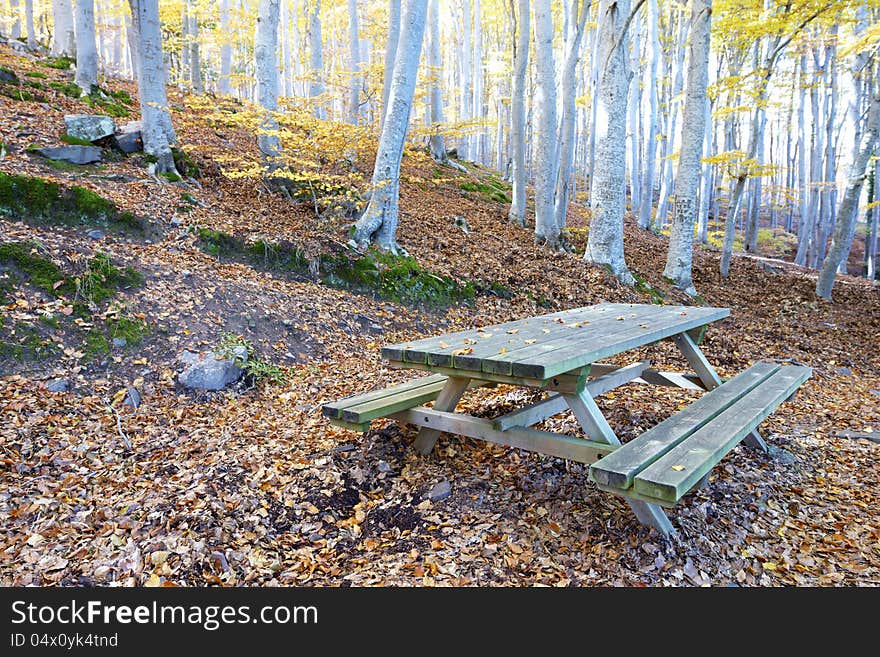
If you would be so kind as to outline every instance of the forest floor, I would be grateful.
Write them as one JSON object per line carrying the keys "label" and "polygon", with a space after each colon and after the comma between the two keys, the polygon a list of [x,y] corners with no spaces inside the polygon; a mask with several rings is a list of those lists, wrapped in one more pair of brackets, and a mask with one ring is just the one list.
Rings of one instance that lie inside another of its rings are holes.
{"label": "forest floor", "polygon": [[[326,424],[321,403],[409,378],[412,373],[387,369],[379,356],[380,345],[603,301],[695,303],[662,280],[666,240],[626,224],[626,257],[642,291],[621,286],[601,268],[585,266],[578,254],[556,254],[534,245],[530,230],[509,225],[492,171],[471,166],[469,175],[438,166],[418,151],[408,151],[402,176],[400,243],[428,272],[474,286],[474,299],[443,310],[426,310],[325,285],[312,273],[276,271],[244,258],[207,253],[198,231],[208,228],[252,241],[295,242],[313,263],[323,254],[345,254],[347,217],[317,219],[312,203],[292,203],[253,178],[232,179],[220,173],[223,154],[256,152],[248,130],[218,124],[198,102],[173,92],[170,99],[182,147],[202,169],[198,181],[170,182],[147,175],[143,155],[84,167],[54,167],[26,147],[59,144],[65,112],[100,112],[58,90],[73,74],[0,50],[0,64],[44,86],[32,101],[0,96],[0,172],[39,177],[90,189],[150,222],[151,230],[139,235],[0,218],[0,245],[23,241],[66,276],[41,291],[12,267],[0,272],[8,296],[0,315],[0,500],[0,585],[729,585],[880,585],[880,446],[873,441],[841,437],[841,432],[880,433],[880,293],[863,280],[843,277],[835,287],[833,304],[815,298],[813,273],[736,256],[729,279],[719,277],[717,251],[697,249],[693,272],[702,303],[731,308],[730,317],[711,326],[702,349],[723,376],[731,376],[759,359],[794,361],[814,367],[813,377],[762,425],[772,456],[737,447],[715,470],[710,482],[669,512],[681,541],[668,541],[640,525],[622,500],[594,489],[583,465],[446,435],[429,458],[408,450],[414,431],[380,420],[364,437]],[[187,392],[176,380],[182,349],[207,350],[229,333],[248,339],[261,359],[283,368],[287,378],[208,393]],[[632,384],[598,398],[599,405],[623,441],[632,438],[693,399],[693,392]],[[103,299],[84,305],[79,293],[62,293],[98,252],[142,274]],[[503,387],[469,393],[462,407],[490,418],[522,402],[524,392]],[[627,356],[650,359],[668,370],[686,367],[669,342]],[[582,251],[588,212],[576,204],[570,217],[573,242]],[[543,423],[544,428],[579,435],[575,418],[565,413]],[[371,167],[370,144],[358,149],[357,174],[366,180]],[[451,496],[432,503],[425,494],[446,479]],[[67,379],[67,392],[48,392],[48,383]],[[466,218],[470,234],[456,226],[455,216]],[[126,346],[111,342],[124,327]]]}

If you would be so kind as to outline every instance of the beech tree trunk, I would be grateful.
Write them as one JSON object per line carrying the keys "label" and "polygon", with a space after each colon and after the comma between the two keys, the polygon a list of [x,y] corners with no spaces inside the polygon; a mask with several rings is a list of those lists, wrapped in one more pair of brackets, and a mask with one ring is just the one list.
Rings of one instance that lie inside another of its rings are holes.
{"label": "beech tree trunk", "polygon": [[360,108],[360,92],[362,84],[360,74],[360,50],[357,0],[348,0],[348,17],[350,64],[351,72],[350,91],[348,111],[349,122],[355,125],[359,122]]}
{"label": "beech tree trunk", "polygon": [[72,4],[73,0],[52,0],[53,21],[52,48],[52,56],[76,57],[75,27]]}
{"label": "beech tree trunk", "polygon": [[429,123],[432,129],[429,145],[432,158],[443,163],[449,162],[441,129],[443,121],[442,86],[442,67],[439,23],[438,0],[429,0],[428,15],[428,63],[431,77],[428,106],[430,117]]}
{"label": "beech tree trunk", "polygon": [[25,0],[25,20],[26,26],[27,44],[30,49],[34,49],[37,45],[37,39],[34,21],[33,0]]}
{"label": "beech tree trunk", "polygon": [[254,57],[257,88],[256,93],[257,102],[265,111],[261,120],[258,138],[258,146],[264,157],[270,160],[270,168],[272,168],[271,158],[278,157],[281,149],[278,131],[279,127],[274,114],[277,110],[278,90],[278,67],[277,62],[278,40],[278,31],[280,12],[280,0],[259,0],[254,47]]}
{"label": "beech tree trunk", "polygon": [[389,103],[390,92],[395,61],[400,35],[401,0],[389,0],[389,20],[384,59],[383,99],[382,110],[382,119],[380,125],[383,126]]}
{"label": "beech tree trunk", "polygon": [[231,79],[232,65],[232,47],[229,34],[230,26],[230,8],[231,0],[220,0],[220,37],[221,41],[220,52],[220,69],[218,83],[218,93],[228,95],[232,93]]}
{"label": "beech tree trunk", "polygon": [[833,243],[823,263],[817,282],[816,292],[818,296],[830,300],[836,273],[842,260],[846,257],[855,227],[857,216],[856,210],[859,196],[867,173],[866,169],[876,142],[880,125],[880,92],[873,98],[864,132],[862,133],[860,149],[850,168],[846,187],[839,207],[837,224],[834,232]]}
{"label": "beech tree trunk", "polygon": [[535,0],[535,17],[534,38],[537,81],[535,103],[536,115],[535,172],[534,184],[535,192],[535,238],[537,243],[545,243],[553,249],[561,248],[560,231],[556,221],[554,203],[554,191],[557,167],[557,131],[555,68],[553,54],[553,26],[551,10],[551,0]]}
{"label": "beech tree trunk", "polygon": [[381,248],[396,253],[401,251],[396,242],[396,232],[398,223],[399,179],[400,169],[414,93],[426,21],[427,0],[408,0],[402,22],[400,40],[394,66],[387,113],[380,138],[372,179],[372,190],[369,202],[361,217],[356,223],[352,243],[356,248],[365,249],[373,241]]}
{"label": "beech tree trunk", "polygon": [[675,183],[674,211],[664,276],[693,297],[696,293],[692,278],[692,258],[696,197],[699,184],[702,145],[705,139],[706,103],[710,38],[711,0],[691,0],[691,33],[689,45],[689,60],[681,146]]}
{"label": "beech tree trunk", "polygon": [[642,189],[641,207],[638,214],[640,227],[647,229],[651,228],[656,164],[656,153],[658,110],[657,71],[660,54],[660,48],[658,28],[658,0],[648,0],[648,41],[649,51],[646,72],[648,87],[649,110],[645,141],[645,174]]}
{"label": "beech tree trunk", "polygon": [[[320,0],[313,0],[314,4],[310,7],[308,22],[309,54],[310,72],[309,97],[313,99],[319,97],[324,93],[323,72],[323,45],[320,15]],[[314,113],[317,118],[326,119],[326,111],[322,102],[317,102],[314,107]]]}
{"label": "beech tree trunk", "polygon": [[511,120],[510,139],[512,158],[512,199],[509,215],[509,221],[525,227],[526,193],[525,131],[526,123],[525,98],[525,84],[528,65],[530,33],[529,19],[530,5],[529,0],[517,0],[517,7],[515,11],[512,0],[510,10],[515,25],[516,37],[514,41],[514,56],[511,101]]}
{"label": "beech tree trunk", "polygon": [[591,218],[589,236],[584,258],[588,262],[606,266],[623,284],[632,285],[635,281],[625,264],[623,242],[623,222],[625,206],[625,164],[628,75],[627,39],[624,24],[630,12],[630,0],[599,0],[599,44],[598,53],[600,68],[598,87],[598,113],[595,120],[597,128],[596,159],[600,165],[594,170],[591,185]]}
{"label": "beech tree trunk", "polygon": [[139,95],[142,118],[142,136],[145,152],[156,159],[155,168],[157,173],[176,172],[171,146],[176,143],[176,136],[171,120],[166,92],[161,25],[159,17],[158,0],[129,0],[132,16],[132,28],[136,45]]}
{"label": "beech tree trunk", "polygon": [[95,37],[94,0],[76,0],[75,14],[76,28],[76,41],[77,59],[74,83],[81,89],[83,95],[89,95],[97,85],[98,59]]}

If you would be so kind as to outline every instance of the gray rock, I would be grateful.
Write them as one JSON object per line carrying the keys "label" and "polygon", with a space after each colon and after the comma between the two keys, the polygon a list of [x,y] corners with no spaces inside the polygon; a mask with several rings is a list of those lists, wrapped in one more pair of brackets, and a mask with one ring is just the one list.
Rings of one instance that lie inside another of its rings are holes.
{"label": "gray rock", "polygon": [[116,128],[114,120],[109,116],[81,114],[69,114],[64,117],[67,133],[71,136],[93,142],[112,135],[115,133]]}
{"label": "gray rock", "polygon": [[103,239],[105,235],[103,231],[96,229],[92,229],[87,232],[87,236],[92,239],[97,240]]}
{"label": "gray rock", "polygon": [[178,357],[179,360],[186,365],[190,365],[194,364],[199,361],[200,356],[198,352],[188,350],[184,350]]}
{"label": "gray rock", "polygon": [[5,83],[14,84],[18,84],[19,82],[17,75],[12,71],[4,68],[0,68],[0,82]]}
{"label": "gray rock", "polygon": [[143,151],[143,145],[142,136],[140,131],[120,133],[115,136],[115,145],[117,149],[124,153],[128,154]]}
{"label": "gray rock", "polygon": [[850,376],[852,373],[850,369],[851,368],[844,367],[840,367],[835,369],[836,373],[842,376]]}
{"label": "gray rock", "polygon": [[380,460],[378,464],[378,470],[381,472],[391,472],[392,468],[391,467],[386,461],[382,460]]}
{"label": "gray rock", "polygon": [[182,225],[183,223],[183,219],[175,216],[171,218],[170,222],[173,226],[178,227]]}
{"label": "gray rock", "polygon": [[126,390],[126,394],[123,400],[123,404],[127,405],[134,410],[135,410],[140,406],[141,402],[141,396],[138,390],[131,386],[127,386]]}
{"label": "gray rock", "polygon": [[122,348],[127,345],[127,339],[122,337],[113,337],[112,342],[115,347]]}
{"label": "gray rock", "polygon": [[61,378],[53,381],[47,385],[47,390],[51,392],[67,392],[70,388],[70,384],[69,380]]}
{"label": "gray rock", "polygon": [[219,390],[236,381],[242,376],[243,372],[241,366],[247,361],[247,351],[244,346],[234,347],[233,353],[234,357],[228,358],[217,352],[200,355],[182,372],[178,376],[179,382],[187,388],[206,390]]}
{"label": "gray rock", "polygon": [[67,145],[68,146],[49,147],[36,149],[36,152],[49,159],[64,161],[74,164],[83,165],[102,161],[102,152],[101,148],[93,146]]}
{"label": "gray rock", "polygon": [[451,495],[451,484],[445,479],[438,483],[428,492],[427,497],[430,501],[435,502],[445,499]]}
{"label": "gray rock", "polygon": [[770,445],[772,446],[768,446],[768,453],[773,459],[787,465],[794,465],[797,461],[796,457],[788,451],[782,448],[777,447]]}

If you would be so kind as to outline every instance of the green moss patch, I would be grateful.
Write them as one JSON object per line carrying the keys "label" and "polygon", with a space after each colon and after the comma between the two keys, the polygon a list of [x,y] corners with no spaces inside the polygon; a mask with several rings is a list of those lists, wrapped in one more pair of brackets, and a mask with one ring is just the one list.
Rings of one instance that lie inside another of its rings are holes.
{"label": "green moss patch", "polygon": [[89,260],[83,274],[76,279],[76,289],[78,297],[92,304],[97,304],[115,295],[118,289],[142,285],[144,279],[141,273],[130,267],[121,270],[114,266],[107,254],[99,253]]}
{"label": "green moss patch", "polygon": [[17,283],[24,279],[32,286],[52,296],[59,296],[72,293],[75,289],[74,285],[55,263],[40,254],[40,247],[36,243],[28,242],[7,242],[0,244],[0,270],[5,270],[7,284],[5,290],[8,297]]}
{"label": "green moss patch", "polygon": [[50,57],[37,61],[41,66],[61,70],[68,70],[75,67],[76,61],[74,58],[60,56],[58,57]]}
{"label": "green moss patch", "polygon": [[92,142],[86,139],[81,138],[66,134],[61,135],[61,140],[67,144],[72,145],[93,146]]}
{"label": "green moss patch", "polygon": [[43,338],[35,325],[29,322],[16,322],[8,331],[0,335],[0,358],[12,358],[19,361],[30,361],[43,360],[56,354],[59,348],[53,341]]}
{"label": "green moss patch", "polygon": [[50,81],[48,84],[50,88],[71,98],[78,99],[82,96],[82,91],[74,82],[68,82]]}
{"label": "green moss patch", "polygon": [[114,204],[91,190],[78,186],[64,187],[47,180],[0,172],[0,215],[34,225],[101,226],[114,231],[129,234],[143,234],[147,228],[146,223],[129,212],[118,210]]}
{"label": "green moss patch", "polygon": [[[462,191],[478,193],[490,200],[501,203],[510,203],[511,200],[503,186],[499,187],[494,184],[487,184],[475,181],[469,181],[461,184],[459,187]],[[495,181],[500,186],[500,182]]]}

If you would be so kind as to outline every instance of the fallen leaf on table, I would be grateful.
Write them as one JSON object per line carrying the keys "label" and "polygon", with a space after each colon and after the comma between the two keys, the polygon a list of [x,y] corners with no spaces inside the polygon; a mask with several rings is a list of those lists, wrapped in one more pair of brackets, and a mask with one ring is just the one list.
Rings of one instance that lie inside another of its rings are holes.
{"label": "fallen leaf on table", "polygon": [[461,355],[465,355],[473,353],[473,349],[471,348],[459,348],[461,349],[456,349],[452,351],[452,355],[455,356]]}
{"label": "fallen leaf on table", "polygon": [[519,329],[511,329],[507,330],[507,333],[512,334],[518,333]]}
{"label": "fallen leaf on table", "polygon": [[524,340],[525,344],[532,344],[536,342],[538,340],[534,339],[526,339],[528,340]]}
{"label": "fallen leaf on table", "polygon": [[681,471],[685,469],[686,468],[682,465],[674,465],[673,464],[672,469],[676,471]]}
{"label": "fallen leaf on table", "polygon": [[444,349],[448,348],[448,344],[443,341],[440,341],[439,343],[439,347],[443,349]]}

